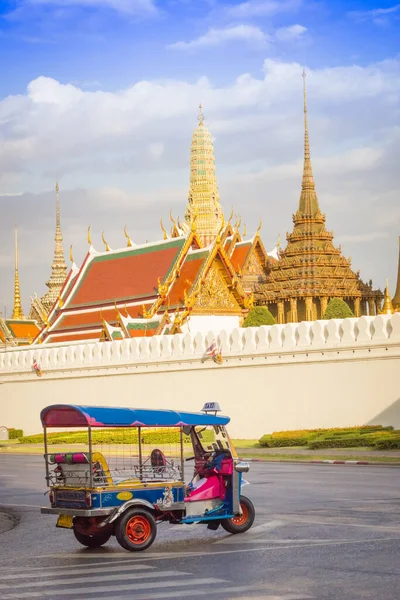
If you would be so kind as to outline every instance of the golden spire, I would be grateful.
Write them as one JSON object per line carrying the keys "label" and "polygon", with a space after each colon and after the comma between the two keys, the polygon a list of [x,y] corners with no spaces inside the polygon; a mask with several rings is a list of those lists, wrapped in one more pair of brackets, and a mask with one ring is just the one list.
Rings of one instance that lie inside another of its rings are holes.
{"label": "golden spire", "polygon": [[392,300],[393,305],[394,309],[396,312],[400,311],[400,235],[399,238],[399,254],[398,267],[397,284],[395,294]]}
{"label": "golden spire", "polygon": [[68,267],[65,261],[63,248],[62,244],[63,240],[60,221],[59,190],[58,182],[56,182],[55,190],[56,192],[56,227],[54,241],[55,239],[55,248],[53,262],[51,266],[52,271],[49,280],[45,283],[49,289],[41,299],[42,304],[48,313],[49,313],[52,307],[57,300],[61,289],[67,276]]}
{"label": "golden spire", "polygon": [[197,234],[202,245],[208,245],[215,239],[221,226],[223,214],[220,202],[216,174],[213,142],[211,134],[204,124],[204,117],[201,104],[198,119],[199,123],[193,134],[190,155],[190,185],[188,203],[185,215],[186,222],[190,228],[197,212],[198,216],[196,226]]}
{"label": "golden spire", "polygon": [[25,319],[23,311],[21,302],[20,289],[19,277],[18,266],[18,234],[17,227],[15,227],[15,267],[14,290],[14,305],[11,319]]}
{"label": "golden spire", "polygon": [[199,109],[199,113],[198,117],[199,125],[203,125],[204,120],[204,116],[202,108],[202,104],[200,102]]}
{"label": "golden spire", "polygon": [[303,83],[304,105],[304,162],[302,182],[302,188],[299,205],[299,213],[312,216],[319,212],[319,206],[315,188],[315,184],[313,176],[310,154],[307,108],[306,81],[306,73],[303,69]]}
{"label": "golden spire", "polygon": [[394,313],[395,312],[389,292],[388,280],[386,280],[386,285],[383,305],[380,314],[385,314],[390,315]]}

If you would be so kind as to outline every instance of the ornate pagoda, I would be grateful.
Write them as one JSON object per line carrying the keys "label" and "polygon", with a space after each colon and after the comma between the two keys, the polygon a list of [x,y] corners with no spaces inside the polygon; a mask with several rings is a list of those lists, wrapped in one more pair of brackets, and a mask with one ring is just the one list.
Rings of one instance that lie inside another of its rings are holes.
{"label": "ornate pagoda", "polygon": [[53,262],[51,266],[51,275],[49,279],[46,283],[48,290],[41,299],[36,294],[31,300],[31,305],[30,318],[35,319],[42,326],[47,322],[47,318],[58,298],[59,294],[67,276],[68,267],[65,261],[63,247],[62,243],[63,239],[61,228],[59,198],[59,186],[57,181],[55,189],[56,193],[56,215],[55,248]]}
{"label": "ornate pagoda", "polygon": [[399,238],[399,256],[398,265],[397,284],[395,294],[392,300],[393,307],[395,311],[396,312],[400,312],[400,235]]}
{"label": "ornate pagoda", "polygon": [[211,133],[204,124],[204,117],[201,104],[198,119],[199,123],[193,134],[190,153],[190,185],[188,202],[185,217],[189,228],[196,218],[196,229],[201,245],[206,246],[213,242],[221,228],[224,218],[219,196],[216,174],[214,151]]}
{"label": "ornate pagoda", "polygon": [[40,331],[40,328],[34,319],[26,318],[24,314],[21,299],[18,262],[18,232],[15,228],[15,261],[14,284],[14,299],[13,310],[11,318],[2,317],[0,312],[0,346],[4,347],[9,346],[17,346],[30,344]]}
{"label": "ornate pagoda", "polygon": [[287,247],[280,251],[278,260],[269,260],[269,272],[266,283],[259,285],[256,290],[256,304],[266,305],[279,323],[317,320],[322,317],[331,298],[342,298],[347,302],[355,316],[378,313],[383,295],[381,291],[372,289],[372,282],[366,284],[360,280],[359,273],[352,272],[350,259],[343,257],[340,246],[336,248],[333,243],[333,234],[325,229],[325,214],[321,213],[315,186],[310,155],[310,151],[307,112],[305,71],[303,74],[304,108],[304,163],[301,192],[298,210],[293,216],[294,227],[292,233],[286,235]]}

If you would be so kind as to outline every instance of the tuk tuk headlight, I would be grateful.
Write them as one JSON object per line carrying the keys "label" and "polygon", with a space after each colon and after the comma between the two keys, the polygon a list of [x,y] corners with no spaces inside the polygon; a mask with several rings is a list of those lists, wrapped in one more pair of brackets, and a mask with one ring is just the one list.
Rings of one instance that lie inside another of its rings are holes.
{"label": "tuk tuk headlight", "polygon": [[234,467],[236,471],[241,473],[248,472],[250,467],[248,462],[237,462],[234,466]]}

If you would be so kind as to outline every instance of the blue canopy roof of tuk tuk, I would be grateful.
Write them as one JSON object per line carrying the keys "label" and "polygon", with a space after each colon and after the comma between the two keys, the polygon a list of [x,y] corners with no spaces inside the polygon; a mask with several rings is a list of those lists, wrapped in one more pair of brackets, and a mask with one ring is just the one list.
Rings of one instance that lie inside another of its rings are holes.
{"label": "blue canopy roof of tuk tuk", "polygon": [[87,426],[98,427],[138,427],[142,426],[155,427],[173,427],[203,425],[225,425],[231,420],[227,416],[218,416],[202,412],[197,413],[168,410],[136,409],[137,408],[119,407],[87,406],[77,405],[58,404],[48,406],[42,410],[40,416],[43,426],[50,427],[83,427]]}

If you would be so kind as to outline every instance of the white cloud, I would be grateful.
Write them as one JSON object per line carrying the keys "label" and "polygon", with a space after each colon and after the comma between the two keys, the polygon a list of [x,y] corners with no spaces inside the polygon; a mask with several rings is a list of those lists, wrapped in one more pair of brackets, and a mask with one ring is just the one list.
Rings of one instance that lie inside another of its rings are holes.
{"label": "white cloud", "polygon": [[379,25],[385,24],[389,22],[390,18],[395,17],[400,11],[400,3],[393,6],[386,8],[380,8],[364,11],[352,11],[348,12],[348,16],[358,21],[366,21],[370,20]]}
{"label": "white cloud", "polygon": [[26,0],[25,4],[36,5],[48,5],[52,7],[63,7],[74,6],[92,8],[109,8],[117,12],[129,15],[138,15],[153,14],[157,12],[156,6],[154,4],[153,0]]}
{"label": "white cloud", "polygon": [[[43,292],[44,282],[48,279],[54,246],[54,182],[59,177],[64,247],[74,244],[74,258],[79,263],[86,250],[86,228],[91,223],[95,246],[101,247],[101,230],[112,248],[124,245],[123,227],[126,223],[130,237],[139,241],[160,238],[159,218],[167,225],[170,207],[175,216],[185,212],[188,191],[190,141],[200,100],[203,104],[206,122],[215,138],[217,172],[223,206],[228,213],[232,205],[241,213],[249,231],[257,226],[259,217],[263,216],[263,238],[267,247],[273,247],[278,231],[289,231],[300,192],[303,141],[301,64],[267,60],[259,77],[244,72],[228,85],[215,85],[205,77],[193,82],[174,80],[140,81],[118,92],[85,89],[41,76],[30,83],[26,94],[7,97],[0,102],[0,208],[0,256],[4,257],[0,266],[0,303],[13,301],[12,232],[14,221],[20,225],[21,284],[26,304],[29,294]],[[383,286],[382,276],[395,277],[397,266],[397,240],[400,223],[398,204],[398,157],[400,153],[400,60],[387,60],[373,65],[308,69],[308,111],[313,168],[322,212],[327,212],[327,225],[345,245],[352,242],[349,237],[383,233],[389,236],[352,245],[353,264],[365,280],[371,278]]]}
{"label": "white cloud", "polygon": [[279,41],[287,41],[299,39],[305,35],[307,28],[299,24],[295,24],[287,27],[278,28],[275,33],[275,38]]}
{"label": "white cloud", "polygon": [[221,45],[228,42],[248,42],[258,44],[264,44],[268,38],[259,27],[251,25],[237,25],[224,28],[210,28],[207,33],[195,39],[188,42],[180,41],[169,45],[168,47],[174,49],[194,49],[202,47],[213,47]]}
{"label": "white cloud", "polygon": [[302,0],[249,0],[249,1],[234,5],[229,5],[224,8],[225,13],[229,18],[236,19],[245,19],[253,17],[269,17],[286,12],[290,12],[300,7]]}

